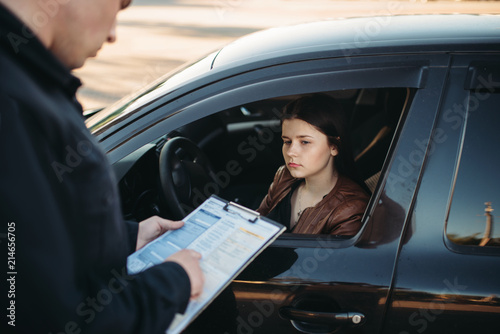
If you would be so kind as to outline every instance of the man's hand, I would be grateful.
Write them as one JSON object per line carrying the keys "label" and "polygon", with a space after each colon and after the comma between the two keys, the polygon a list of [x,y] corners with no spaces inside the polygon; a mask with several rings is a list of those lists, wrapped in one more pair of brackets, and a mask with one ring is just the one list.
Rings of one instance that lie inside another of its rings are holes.
{"label": "man's hand", "polygon": [[155,239],[164,233],[169,230],[174,230],[179,228],[183,226],[185,222],[179,221],[175,221],[167,220],[157,216],[153,216],[139,223],[138,236],[137,238],[136,249],[137,250],[141,248],[151,241]]}
{"label": "man's hand", "polygon": [[[188,275],[191,285],[191,298],[195,299],[202,293],[204,281],[204,277],[199,262],[201,258],[201,254],[193,250],[183,249],[164,260],[174,262],[175,262],[182,266]],[[141,248],[167,231],[177,229],[183,226],[185,222],[167,220],[157,216],[153,216],[139,223],[138,237],[137,239],[136,250]]]}
{"label": "man's hand", "polygon": [[165,260],[166,262],[170,261],[175,262],[182,266],[188,275],[190,280],[191,286],[191,299],[197,298],[203,292],[204,277],[203,273],[199,264],[201,258],[201,254],[193,250],[188,249],[184,249],[177,252],[169,257]]}

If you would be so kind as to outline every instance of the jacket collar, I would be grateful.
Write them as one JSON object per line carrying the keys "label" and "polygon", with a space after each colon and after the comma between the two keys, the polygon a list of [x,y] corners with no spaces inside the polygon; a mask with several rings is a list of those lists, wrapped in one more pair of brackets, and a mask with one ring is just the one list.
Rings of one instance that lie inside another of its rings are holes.
{"label": "jacket collar", "polygon": [[25,67],[36,77],[45,81],[49,80],[67,93],[70,97],[74,97],[78,88],[81,86],[81,81],[71,74],[70,70],[56,58],[54,54],[44,46],[31,30],[6,8],[0,3],[0,49],[5,52],[19,62]]}

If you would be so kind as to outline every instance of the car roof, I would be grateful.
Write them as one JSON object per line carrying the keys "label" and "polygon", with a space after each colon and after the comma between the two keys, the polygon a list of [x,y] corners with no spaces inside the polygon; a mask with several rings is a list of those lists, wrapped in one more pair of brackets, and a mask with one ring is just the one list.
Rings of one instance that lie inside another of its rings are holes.
{"label": "car roof", "polygon": [[335,19],[324,21],[274,28],[254,33],[241,38],[221,49],[213,61],[212,68],[224,67],[238,63],[245,63],[297,54],[318,53],[325,52],[330,56],[339,55],[372,54],[402,51],[407,52],[451,51],[468,51],[477,49],[492,48],[498,51],[500,40],[500,15],[443,14],[437,15],[404,15]]}

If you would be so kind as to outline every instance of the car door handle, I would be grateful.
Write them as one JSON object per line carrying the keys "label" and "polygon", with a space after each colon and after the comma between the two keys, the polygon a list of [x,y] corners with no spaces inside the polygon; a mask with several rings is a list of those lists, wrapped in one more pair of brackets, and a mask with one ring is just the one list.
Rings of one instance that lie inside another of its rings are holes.
{"label": "car door handle", "polygon": [[297,321],[311,323],[331,324],[338,325],[343,325],[348,324],[357,325],[362,324],[365,320],[365,316],[358,312],[324,312],[310,311],[298,309],[290,306],[280,308],[279,312],[282,317],[293,321]]}

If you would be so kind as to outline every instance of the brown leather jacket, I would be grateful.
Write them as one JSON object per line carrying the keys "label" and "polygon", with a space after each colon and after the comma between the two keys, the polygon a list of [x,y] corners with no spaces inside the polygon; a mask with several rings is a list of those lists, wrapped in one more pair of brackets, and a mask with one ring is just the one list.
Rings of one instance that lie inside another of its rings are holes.
{"label": "brown leather jacket", "polygon": [[[300,217],[298,222],[292,230],[293,233],[310,234],[355,235],[361,227],[361,220],[369,200],[369,196],[357,183],[346,177],[341,175],[338,180],[334,188],[318,203],[313,207],[306,208]],[[294,183],[303,181],[292,177],[285,165],[281,166],[278,170],[266,196],[257,211],[263,215],[267,215],[275,208],[277,204],[283,200],[290,191]]]}

